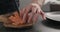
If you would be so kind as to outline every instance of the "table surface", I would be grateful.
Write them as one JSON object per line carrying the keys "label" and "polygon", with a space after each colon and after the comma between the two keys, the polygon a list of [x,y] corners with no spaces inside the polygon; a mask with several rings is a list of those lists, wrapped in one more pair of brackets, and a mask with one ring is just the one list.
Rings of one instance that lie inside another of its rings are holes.
{"label": "table surface", "polygon": [[[31,26],[31,27],[28,28],[7,28],[3,26],[3,23],[0,23],[0,32],[37,32],[38,30],[39,32],[42,31],[42,32],[60,32],[60,29],[51,28],[52,28],[44,25],[41,25],[41,23],[38,22],[38,24],[33,25],[34,27]],[[34,29],[36,29],[34,30]],[[35,31],[35,30],[37,30]]]}

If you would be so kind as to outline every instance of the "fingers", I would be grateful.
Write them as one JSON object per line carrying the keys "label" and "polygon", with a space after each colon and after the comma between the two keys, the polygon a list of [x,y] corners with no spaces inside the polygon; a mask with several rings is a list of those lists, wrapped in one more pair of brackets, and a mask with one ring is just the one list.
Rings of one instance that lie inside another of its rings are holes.
{"label": "fingers", "polygon": [[30,14],[28,21],[28,23],[32,23],[33,21],[32,20],[34,15],[36,14],[37,8],[33,7],[32,8],[32,12]]}
{"label": "fingers", "polygon": [[37,19],[38,21],[38,13],[36,13],[33,17],[33,21],[32,19],[33,23],[33,24],[36,23]]}
{"label": "fingers", "polygon": [[36,23],[36,22],[38,19],[38,13],[33,13],[35,14],[31,13],[28,20],[28,23],[32,23],[32,24]]}
{"label": "fingers", "polygon": [[[44,12],[42,11],[40,7],[37,7],[29,6],[25,8],[20,12],[20,16],[22,17],[23,21],[26,21],[24,22],[28,21],[28,23],[32,22],[30,21],[36,21],[37,17],[36,14],[39,13],[45,21],[46,18]],[[30,16],[28,15],[31,10],[31,14],[32,13]],[[32,19],[33,19],[34,20],[32,20]]]}
{"label": "fingers", "polygon": [[37,8],[34,6],[32,6],[32,13],[36,13],[37,12]]}
{"label": "fingers", "polygon": [[26,7],[24,11],[25,11],[23,14],[23,21],[25,21],[25,23],[28,19],[28,15],[31,8],[29,5],[28,7]]}
{"label": "fingers", "polygon": [[44,21],[45,19],[46,21],[46,17],[43,11],[41,11],[41,15]]}
{"label": "fingers", "polygon": [[42,16],[43,20],[46,20],[46,18],[44,13],[41,9],[40,12],[37,12]]}
{"label": "fingers", "polygon": [[27,23],[32,23],[33,14],[31,13],[30,13]]}
{"label": "fingers", "polygon": [[24,22],[26,23],[26,22],[28,19],[27,20],[28,16],[29,15],[24,14],[23,19]]}
{"label": "fingers", "polygon": [[24,7],[21,11],[20,9],[20,16],[22,19],[25,12],[25,8]]}
{"label": "fingers", "polygon": [[45,14],[44,13],[39,6],[37,9],[37,13],[41,15],[44,21],[45,20],[46,20]]}

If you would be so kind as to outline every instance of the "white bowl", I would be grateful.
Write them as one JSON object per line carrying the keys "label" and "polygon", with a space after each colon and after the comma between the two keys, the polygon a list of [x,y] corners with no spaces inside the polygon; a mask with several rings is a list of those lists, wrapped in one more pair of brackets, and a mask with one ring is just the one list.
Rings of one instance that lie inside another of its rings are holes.
{"label": "white bowl", "polygon": [[49,12],[45,14],[47,18],[52,19],[50,20],[60,21],[60,12]]}

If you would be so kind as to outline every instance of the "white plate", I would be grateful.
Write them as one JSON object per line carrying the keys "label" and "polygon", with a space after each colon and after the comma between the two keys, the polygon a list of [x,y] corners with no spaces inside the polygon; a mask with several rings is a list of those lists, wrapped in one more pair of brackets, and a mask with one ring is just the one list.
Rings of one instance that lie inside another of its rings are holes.
{"label": "white plate", "polygon": [[45,14],[47,18],[57,21],[60,21],[60,12],[49,12]]}

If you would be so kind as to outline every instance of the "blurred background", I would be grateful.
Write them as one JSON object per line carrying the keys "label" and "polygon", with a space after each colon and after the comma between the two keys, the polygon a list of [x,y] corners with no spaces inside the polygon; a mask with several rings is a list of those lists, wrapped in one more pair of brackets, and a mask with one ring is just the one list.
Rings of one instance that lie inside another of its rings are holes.
{"label": "blurred background", "polygon": [[[60,9],[59,10],[60,6],[60,1],[58,0],[46,0],[43,6],[42,5],[42,10],[46,12],[53,11],[51,10],[55,10],[59,11]],[[32,1],[30,0],[20,0],[19,3],[20,1],[19,5],[20,3],[20,9],[21,9],[27,5]],[[57,8],[57,9],[56,10],[56,8]]]}

